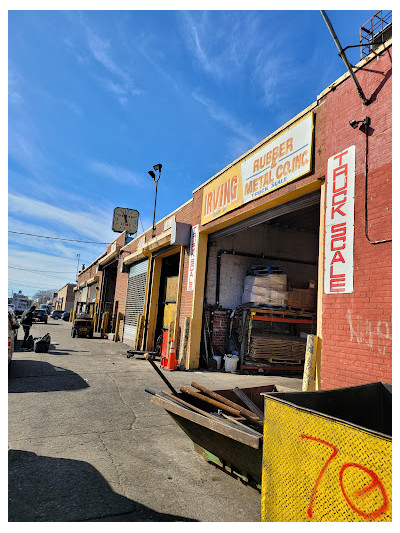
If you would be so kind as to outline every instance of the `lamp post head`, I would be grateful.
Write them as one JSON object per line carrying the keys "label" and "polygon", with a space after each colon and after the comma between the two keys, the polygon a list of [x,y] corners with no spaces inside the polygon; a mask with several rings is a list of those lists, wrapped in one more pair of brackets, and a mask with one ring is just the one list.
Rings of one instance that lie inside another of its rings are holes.
{"label": "lamp post head", "polygon": [[159,170],[157,171],[161,172],[162,164],[160,163],[161,164],[157,164],[153,166],[154,170]]}
{"label": "lamp post head", "polygon": [[155,173],[152,171],[148,171],[148,173],[151,177],[154,181],[155,179]]}

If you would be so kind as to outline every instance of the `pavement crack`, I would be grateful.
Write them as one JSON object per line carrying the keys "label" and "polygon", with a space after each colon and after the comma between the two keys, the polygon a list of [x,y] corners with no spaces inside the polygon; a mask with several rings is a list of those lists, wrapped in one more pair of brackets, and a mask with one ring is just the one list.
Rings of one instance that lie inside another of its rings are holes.
{"label": "pavement crack", "polygon": [[122,476],[119,469],[116,464],[114,460],[113,456],[102,438],[101,434],[99,432],[98,437],[109,457],[112,464],[117,474],[118,480],[118,484],[120,488],[121,491],[125,497],[127,496],[122,481]]}
{"label": "pavement crack", "polygon": [[131,424],[130,429],[132,429],[137,419],[137,416],[132,406],[127,403],[123,398],[121,394],[120,388],[119,388],[117,383],[113,376],[108,373],[104,374],[111,379],[114,384],[116,388],[121,401],[132,413],[133,415],[133,419]]}

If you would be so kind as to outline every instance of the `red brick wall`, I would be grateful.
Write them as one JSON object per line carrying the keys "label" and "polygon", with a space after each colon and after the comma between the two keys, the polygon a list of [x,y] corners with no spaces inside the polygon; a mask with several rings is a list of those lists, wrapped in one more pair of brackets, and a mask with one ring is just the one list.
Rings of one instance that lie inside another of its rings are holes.
{"label": "red brick wall", "polygon": [[120,323],[119,332],[119,338],[122,339],[124,321],[126,300],[128,279],[129,275],[128,273],[121,272],[121,266],[123,258],[128,254],[123,254],[119,259],[117,271],[116,285],[115,288],[114,305],[118,300],[118,312],[123,313],[123,318]]}
{"label": "red brick wall", "polygon": [[[184,262],[181,297],[178,331],[178,336],[176,344],[177,348],[177,357],[179,358],[181,353],[184,339],[184,326],[186,317],[192,317],[193,291],[187,291],[189,259],[189,247],[185,247],[184,256]],[[177,216],[177,221],[191,224],[193,226],[200,224],[201,212],[201,196],[195,196],[193,201],[184,206]],[[190,341],[191,323],[190,325],[188,343],[189,346]]]}
{"label": "red brick wall", "polygon": [[368,210],[369,220],[369,236],[372,241],[391,239],[391,100],[391,66],[392,47],[357,73],[357,77],[367,98],[373,97],[370,106],[364,106],[352,80],[348,79],[326,96],[326,154],[327,158],[354,144],[356,148],[355,206],[354,261],[354,290],[353,294],[323,295],[322,348],[322,387],[326,389],[378,381],[392,382],[391,347],[392,328],[391,323],[391,297],[392,287],[391,242],[380,244],[370,244],[365,235],[365,133],[348,125],[351,119],[361,120],[368,115],[371,119],[371,134],[369,138]]}

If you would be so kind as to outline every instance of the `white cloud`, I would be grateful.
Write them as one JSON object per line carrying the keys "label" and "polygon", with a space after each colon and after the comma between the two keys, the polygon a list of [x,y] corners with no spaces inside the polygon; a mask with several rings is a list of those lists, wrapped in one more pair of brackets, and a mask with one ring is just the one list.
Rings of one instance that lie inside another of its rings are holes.
{"label": "white cloud", "polygon": [[254,49],[258,47],[261,34],[264,38],[265,33],[259,31],[259,19],[255,13],[243,11],[237,13],[230,11],[195,12],[182,11],[180,16],[187,45],[204,71],[219,81],[236,76],[243,73],[243,68],[248,61]]}
{"label": "white cloud", "polygon": [[104,39],[87,24],[83,23],[86,33],[88,47],[96,61],[102,65],[109,73],[119,79],[119,84],[114,80],[97,77],[97,79],[106,90],[117,97],[117,98],[123,106],[127,101],[127,96],[130,95],[136,96],[144,93],[143,91],[137,88],[134,83],[128,70],[120,67],[112,57],[111,42]]}
{"label": "white cloud", "polygon": [[250,128],[243,124],[231,114],[219,107],[216,103],[200,94],[193,91],[192,95],[193,99],[199,102],[205,107],[212,118],[225,126],[238,136],[243,138],[247,141],[254,144],[257,138]]}
{"label": "white cloud", "polygon": [[111,224],[112,212],[106,214],[101,210],[88,207],[86,211],[80,210],[67,210],[39,200],[36,200],[26,196],[14,194],[9,194],[9,211],[15,215],[26,217],[32,217],[36,220],[46,221],[46,226],[58,225],[64,228],[63,237],[79,238],[82,240],[90,240],[104,242],[110,242],[115,238],[111,228]]}
{"label": "white cloud", "polygon": [[91,171],[97,174],[121,183],[142,187],[145,185],[144,179],[140,176],[125,168],[109,164],[104,162],[98,161],[92,161],[88,166]]}
{"label": "white cloud", "polygon": [[9,66],[8,79],[8,94],[10,103],[16,105],[23,103],[23,98],[20,92],[20,85],[18,77],[14,69]]}

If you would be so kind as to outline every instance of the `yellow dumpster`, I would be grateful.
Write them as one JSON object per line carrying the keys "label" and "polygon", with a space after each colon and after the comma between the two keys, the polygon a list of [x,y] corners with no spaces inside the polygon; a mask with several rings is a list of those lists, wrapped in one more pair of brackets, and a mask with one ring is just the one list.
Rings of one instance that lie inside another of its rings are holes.
{"label": "yellow dumpster", "polygon": [[262,475],[261,520],[267,522],[385,522],[392,520],[392,398],[391,385],[382,383],[373,383],[365,385],[315,392],[265,393],[264,434]]}

